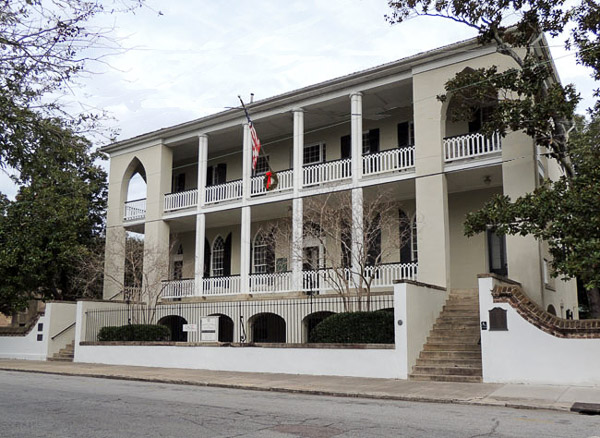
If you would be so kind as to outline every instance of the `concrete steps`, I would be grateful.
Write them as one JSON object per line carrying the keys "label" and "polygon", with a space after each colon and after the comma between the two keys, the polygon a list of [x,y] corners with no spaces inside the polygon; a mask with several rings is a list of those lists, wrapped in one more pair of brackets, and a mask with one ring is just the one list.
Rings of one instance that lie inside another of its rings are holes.
{"label": "concrete steps", "polygon": [[54,354],[52,357],[48,357],[47,360],[52,361],[61,361],[72,362],[74,358],[74,341],[69,344],[63,348],[59,350],[59,352]]}
{"label": "concrete steps", "polygon": [[410,380],[427,381],[470,382],[481,382],[482,375],[479,321],[479,307],[477,290],[454,290],[450,292],[449,297],[428,338],[410,376]]}

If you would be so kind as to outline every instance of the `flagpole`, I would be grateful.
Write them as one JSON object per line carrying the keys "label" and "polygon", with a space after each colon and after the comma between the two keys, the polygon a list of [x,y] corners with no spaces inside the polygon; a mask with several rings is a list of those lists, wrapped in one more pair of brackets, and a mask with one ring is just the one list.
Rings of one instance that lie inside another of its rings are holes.
{"label": "flagpole", "polygon": [[[238,95],[238,99],[240,100],[241,104],[249,125],[253,125],[253,123],[251,119],[248,111],[240,95]],[[273,172],[273,171],[270,165],[270,162],[267,155],[263,152],[263,148],[262,145],[259,151],[259,156],[262,152],[262,156],[264,157],[268,167],[269,171]]]}

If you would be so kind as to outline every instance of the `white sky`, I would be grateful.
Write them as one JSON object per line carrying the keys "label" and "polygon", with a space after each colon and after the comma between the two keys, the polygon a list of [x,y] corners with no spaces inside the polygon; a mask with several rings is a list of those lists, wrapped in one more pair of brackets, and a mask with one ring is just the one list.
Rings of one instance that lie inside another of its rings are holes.
{"label": "white sky", "polygon": [[[386,0],[292,0],[276,2],[272,0],[168,0],[147,0],[150,8],[137,11],[135,15],[115,17],[115,34],[130,51],[104,59],[111,67],[98,65],[92,68],[98,73],[82,80],[74,91],[82,106],[107,110],[116,119],[108,124],[120,129],[119,140],[198,118],[237,105],[237,95],[248,96],[252,91],[260,99],[429,50],[474,36],[474,32],[465,26],[446,20],[426,17],[391,26],[383,18],[388,9]],[[591,106],[594,85],[587,71],[576,65],[573,54],[565,56],[560,37],[550,43],[563,84],[573,82],[586,100],[582,107]],[[14,190],[6,175],[0,174],[0,191],[14,196]]]}

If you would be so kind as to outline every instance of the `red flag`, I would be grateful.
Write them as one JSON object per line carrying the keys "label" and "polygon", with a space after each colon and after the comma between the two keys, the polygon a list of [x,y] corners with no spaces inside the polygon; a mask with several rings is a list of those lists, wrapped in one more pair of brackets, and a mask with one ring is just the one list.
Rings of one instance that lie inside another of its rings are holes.
{"label": "red flag", "polygon": [[257,135],[256,131],[252,122],[250,120],[249,126],[252,143],[252,169],[255,170],[256,164],[258,159],[261,146],[260,141]]}

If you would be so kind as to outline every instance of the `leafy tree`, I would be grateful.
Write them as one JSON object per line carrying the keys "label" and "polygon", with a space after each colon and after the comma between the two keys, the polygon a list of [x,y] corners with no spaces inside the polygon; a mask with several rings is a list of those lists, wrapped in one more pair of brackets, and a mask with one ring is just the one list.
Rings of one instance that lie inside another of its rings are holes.
{"label": "leafy tree", "polygon": [[103,217],[106,204],[106,174],[95,162],[98,153],[90,153],[90,143],[82,137],[75,135],[67,128],[61,126],[60,121],[47,119],[44,124],[44,131],[38,133],[40,140],[34,160],[28,162],[27,172],[22,171],[19,178],[27,183],[21,186],[15,200],[10,202],[4,195],[0,201],[0,296],[0,311],[8,313],[23,306],[30,298],[57,299],[73,299],[79,296],[79,290],[73,287],[72,277],[77,274],[77,264],[78,256],[98,244],[103,227]]}
{"label": "leafy tree", "polygon": [[[533,193],[513,200],[505,196],[498,196],[485,205],[481,211],[468,216],[464,229],[467,235],[485,231],[490,227],[501,233],[531,235],[548,240],[553,257],[552,266],[556,276],[581,278],[588,288],[592,316],[600,318],[600,269],[600,239],[598,223],[598,195],[600,191],[598,145],[598,114],[588,126],[573,123],[579,96],[572,85],[561,86],[554,78],[551,65],[541,54],[548,49],[543,46],[543,33],[553,36],[565,35],[567,48],[575,51],[579,63],[592,69],[594,79],[600,79],[600,5],[594,0],[582,0],[573,4],[560,0],[442,0],[391,0],[387,3],[392,9],[387,21],[398,23],[416,16],[443,17],[476,29],[481,44],[495,43],[498,53],[511,57],[516,64],[516,68],[500,71],[497,66],[461,72],[447,82],[446,89],[454,103],[451,117],[455,119],[471,119],[475,108],[490,105],[490,115],[481,128],[484,133],[498,131],[504,135],[508,130],[524,132],[533,138],[536,145],[546,147],[549,156],[557,160],[566,174],[555,183],[548,182]],[[600,111],[600,104],[596,103],[595,112]],[[443,101],[447,95],[437,97]]]}
{"label": "leafy tree", "polygon": [[96,130],[100,119],[98,114],[69,114],[57,99],[72,85],[77,75],[86,70],[91,62],[101,60],[89,56],[98,48],[104,55],[119,48],[118,43],[110,38],[110,31],[91,23],[99,16],[131,11],[143,5],[143,0],[0,0],[0,170],[13,169],[13,181],[20,187],[14,202],[0,193],[0,311],[7,313],[20,308],[32,297],[67,299],[77,297],[78,291],[73,280],[76,269],[76,256],[93,250],[100,243],[106,199],[106,173],[95,164],[100,155],[92,151],[90,142],[80,135]]}
{"label": "leafy tree", "polygon": [[491,228],[502,234],[530,234],[547,241],[553,260],[553,276],[576,277],[582,280],[587,291],[591,317],[600,319],[600,203],[600,118],[596,117],[587,126],[580,119],[578,128],[569,139],[569,155],[576,173],[571,179],[564,176],[552,183],[548,181],[532,193],[519,198],[513,202],[506,196],[497,196],[488,203],[483,210],[468,215],[465,225],[466,234],[471,235]]}

